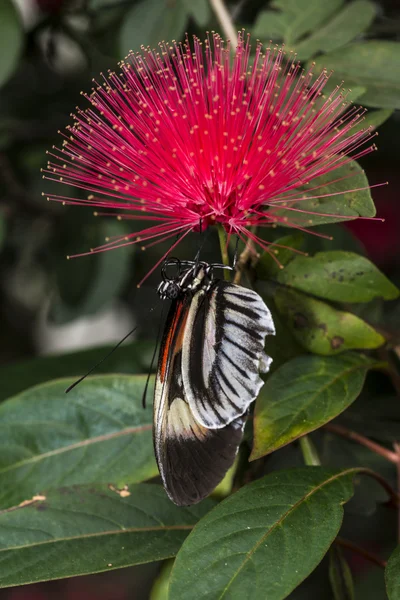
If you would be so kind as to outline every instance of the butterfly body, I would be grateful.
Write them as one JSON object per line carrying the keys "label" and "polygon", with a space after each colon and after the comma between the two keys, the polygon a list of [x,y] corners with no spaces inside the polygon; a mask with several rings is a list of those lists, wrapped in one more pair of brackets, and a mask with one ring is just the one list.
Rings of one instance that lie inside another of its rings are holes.
{"label": "butterfly body", "polygon": [[[214,279],[214,271],[219,265],[188,261],[184,263],[170,259],[163,272],[163,280],[157,290],[161,298],[172,300],[162,339],[156,380],[154,406],[154,442],[156,457],[164,486],[171,500],[179,505],[189,505],[200,501],[216,487],[234,461],[242,436],[248,407],[255,400],[263,383],[259,373],[268,371],[271,359],[264,354],[265,337],[275,333],[270,312],[258,294],[253,291],[219,279]],[[167,267],[177,263],[180,271],[173,277],[167,277]]]}

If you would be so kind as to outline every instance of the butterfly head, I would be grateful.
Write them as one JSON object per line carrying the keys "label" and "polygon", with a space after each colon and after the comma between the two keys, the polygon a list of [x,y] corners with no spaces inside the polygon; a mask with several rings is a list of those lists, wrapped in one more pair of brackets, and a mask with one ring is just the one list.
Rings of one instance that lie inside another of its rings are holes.
{"label": "butterfly head", "polygon": [[200,289],[208,289],[212,280],[213,266],[203,261],[181,261],[175,258],[169,258],[163,263],[162,270],[162,280],[158,287],[157,291],[161,299],[175,299],[181,295],[189,293],[193,294]]}

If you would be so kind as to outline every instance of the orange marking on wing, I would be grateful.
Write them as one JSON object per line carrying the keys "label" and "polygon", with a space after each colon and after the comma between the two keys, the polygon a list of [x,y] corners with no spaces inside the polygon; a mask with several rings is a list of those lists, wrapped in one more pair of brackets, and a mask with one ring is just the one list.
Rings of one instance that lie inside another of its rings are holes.
{"label": "orange marking on wing", "polygon": [[[177,307],[175,314],[174,319],[170,327],[163,350],[160,370],[160,374],[159,374],[161,382],[163,382],[165,377],[170,350],[180,319],[184,306],[184,302],[180,302]],[[182,322],[178,336],[174,345],[174,355],[182,348],[184,327],[187,319],[187,313],[185,318]]]}

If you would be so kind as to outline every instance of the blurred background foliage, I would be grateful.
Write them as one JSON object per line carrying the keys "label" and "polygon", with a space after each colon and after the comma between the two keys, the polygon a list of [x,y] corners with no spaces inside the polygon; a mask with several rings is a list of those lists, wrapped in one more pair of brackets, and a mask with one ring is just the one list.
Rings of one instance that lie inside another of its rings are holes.
{"label": "blurred background foliage", "polygon": [[[168,247],[156,246],[145,251],[131,247],[67,261],[66,255],[80,253],[103,242],[106,237],[134,230],[134,223],[94,217],[92,210],[47,202],[42,193],[80,194],[43,179],[39,169],[46,164],[46,150],[59,143],[57,130],[64,128],[77,104],[82,105],[81,90],[89,91],[91,78],[111,68],[131,49],[139,51],[141,44],[155,46],[161,40],[182,39],[185,33],[203,36],[206,29],[223,32],[209,0],[0,0],[0,396],[2,400],[36,383],[57,377],[80,375],[102,357],[107,349],[137,323],[136,340],[119,349],[101,369],[106,372],[140,373],[148,370],[158,323],[159,306],[156,295],[157,271],[139,291],[135,286]],[[284,42],[288,49],[294,48],[305,65],[315,60],[318,66],[334,70],[332,84],[345,80],[345,85],[352,88],[353,100],[370,108],[366,121],[380,127],[379,150],[361,160],[371,184],[388,180],[390,185],[372,191],[378,213],[386,223],[361,221],[349,224],[319,227],[335,236],[333,242],[310,237],[306,241],[308,251],[343,249],[366,254],[394,282],[400,284],[400,216],[399,191],[400,119],[395,109],[400,107],[400,6],[397,0],[272,0],[239,0],[227,3],[234,22],[263,41]],[[0,592],[0,597],[15,600],[54,598],[117,599],[147,598],[158,567],[154,564],[125,571]],[[363,422],[366,428],[379,422],[380,442],[392,441],[400,423],[400,408],[388,399],[395,397],[390,381],[383,374],[371,373],[363,397],[369,408]],[[320,435],[317,439],[325,463],[330,465],[369,461],[362,450],[337,438]],[[368,562],[353,559],[352,568],[356,576],[357,598],[378,600],[386,598],[382,582]],[[400,305],[393,300],[383,309],[379,301],[360,306],[366,319],[396,336],[400,333]],[[328,558],[290,598],[330,598],[326,575],[329,565]],[[392,519],[383,508],[374,514],[372,539],[378,549],[393,544]],[[268,459],[270,470],[302,463],[292,446],[280,450]],[[180,245],[177,255],[192,258],[198,247],[198,237],[194,234]],[[365,527],[365,513],[355,510],[344,526],[362,533]],[[219,260],[217,235],[211,236],[203,253],[204,260]],[[359,399],[345,416],[348,422],[358,418]],[[161,598],[163,586],[160,582],[152,598]],[[381,411],[377,416],[373,401],[379,396]],[[285,359],[297,353],[287,348],[282,350]]]}

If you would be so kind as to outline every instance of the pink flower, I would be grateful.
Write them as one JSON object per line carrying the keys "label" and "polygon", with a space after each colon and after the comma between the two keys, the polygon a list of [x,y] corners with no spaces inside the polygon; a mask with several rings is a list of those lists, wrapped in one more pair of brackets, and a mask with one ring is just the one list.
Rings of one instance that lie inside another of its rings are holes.
{"label": "pink flower", "polygon": [[171,249],[191,231],[205,230],[210,224],[221,223],[229,235],[235,234],[242,239],[251,239],[263,249],[269,245],[250,230],[253,226],[290,225],[276,210],[284,201],[304,198],[296,189],[318,176],[331,172],[350,161],[349,152],[356,158],[373,150],[363,145],[370,135],[369,131],[350,132],[362,117],[363,109],[350,108],[338,87],[324,101],[320,96],[329,76],[325,70],[314,80],[312,69],[304,73],[291,52],[287,57],[282,48],[274,47],[264,49],[258,41],[254,58],[250,56],[250,41],[239,34],[233,63],[230,54],[230,43],[225,44],[218,34],[203,43],[195,37],[192,44],[160,44],[159,51],[142,48],[142,54],[131,54],[121,64],[121,73],[110,72],[86,97],[92,107],[78,113],[64,138],[63,147],[51,155],[57,160],[49,162],[46,178],[74,185],[89,192],[86,200],[52,195],[51,199],[70,204],[84,204],[103,209],[117,209],[120,218],[154,221],[138,234],[115,240],[93,251],[102,251],[129,243],[139,243],[143,246],[178,236]]}

